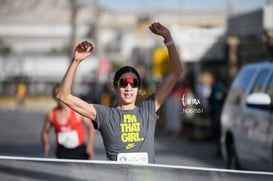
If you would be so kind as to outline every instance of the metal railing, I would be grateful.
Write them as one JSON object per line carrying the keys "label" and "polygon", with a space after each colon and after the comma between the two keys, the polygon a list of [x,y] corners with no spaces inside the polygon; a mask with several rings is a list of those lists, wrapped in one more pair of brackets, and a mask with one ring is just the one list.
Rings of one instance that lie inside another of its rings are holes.
{"label": "metal railing", "polygon": [[204,181],[208,180],[209,181],[247,181],[256,180],[263,181],[273,180],[273,173],[269,172],[261,172],[245,171],[194,167],[153,164],[124,164],[112,161],[75,160],[59,159],[36,158],[0,156],[0,174],[1,180],[47,180],[55,181],[56,180],[94,180],[107,181],[105,180],[118,181],[164,181],[168,180],[175,181],[181,180],[186,181],[196,181],[200,180]]}

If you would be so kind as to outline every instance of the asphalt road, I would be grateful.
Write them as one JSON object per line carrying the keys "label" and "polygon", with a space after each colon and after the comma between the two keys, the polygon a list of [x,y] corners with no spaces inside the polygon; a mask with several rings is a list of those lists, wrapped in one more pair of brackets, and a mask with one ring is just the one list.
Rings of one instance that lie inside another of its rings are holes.
{"label": "asphalt road", "polygon": [[[0,155],[35,157],[43,157],[42,152],[42,147],[40,139],[40,133],[43,125],[44,117],[44,113],[38,112],[34,113],[28,111],[24,112],[6,111],[0,111],[0,119],[1,123],[0,130]],[[157,163],[162,164],[186,166],[206,167],[213,168],[225,168],[224,161],[220,158],[215,156],[215,143],[211,141],[199,140],[192,140],[185,136],[173,137],[169,137],[163,134],[156,133],[155,148]],[[99,132],[96,133],[95,146],[96,160],[105,160],[105,153],[100,134]],[[50,136],[51,148],[49,157],[54,158],[55,141],[55,136],[52,128]]]}
{"label": "asphalt road", "polygon": [[[215,157],[215,143],[207,140],[192,140],[187,136],[169,137],[161,132],[156,132],[155,147],[157,166],[143,167],[135,166],[117,165],[113,163],[108,163],[105,158],[105,153],[101,137],[99,132],[97,132],[94,146],[96,155],[95,161],[89,161],[95,164],[68,162],[64,162],[56,163],[56,161],[50,162],[44,162],[39,158],[44,158],[42,152],[42,146],[40,138],[40,133],[43,125],[45,113],[39,111],[31,112],[27,110],[19,112],[9,110],[4,111],[0,109],[0,155],[1,159],[0,166],[0,174],[1,180],[18,180],[19,177],[22,180],[39,180],[43,178],[45,180],[80,180],[90,180],[91,177],[94,180],[147,180],[148,178],[151,180],[183,180],[187,181],[198,180],[214,181],[223,180],[227,181],[272,180],[272,174],[256,173],[248,172],[244,173],[235,171],[226,170],[223,161],[220,157]],[[55,158],[54,154],[55,146],[55,136],[52,129],[50,136],[51,148],[49,158]],[[28,161],[18,161],[18,158],[28,159]],[[39,160],[41,161],[29,161],[31,159]],[[8,161],[3,157],[9,157]]]}

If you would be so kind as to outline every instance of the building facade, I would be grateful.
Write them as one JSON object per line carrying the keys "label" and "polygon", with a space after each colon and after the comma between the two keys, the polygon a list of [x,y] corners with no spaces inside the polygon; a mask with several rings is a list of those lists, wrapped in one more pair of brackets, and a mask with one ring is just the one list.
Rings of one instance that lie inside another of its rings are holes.
{"label": "building facade", "polygon": [[[23,2],[19,0],[15,0],[7,4],[3,4],[0,10],[0,33],[1,45],[10,47],[10,52],[1,52],[0,59],[0,67],[1,65],[0,80],[2,83],[0,89],[0,95],[8,95],[10,91],[7,85],[11,82],[20,78],[24,78],[28,83],[31,88],[31,94],[36,95],[51,94],[50,90],[38,88],[43,84],[54,84],[60,81],[68,65],[71,58],[72,48],[78,43],[83,40],[89,40],[95,43],[96,48],[94,54],[90,60],[86,61],[86,66],[81,66],[76,82],[86,78],[97,81],[99,76],[98,67],[100,60],[106,60],[111,63],[118,64],[124,63],[137,65],[145,62],[144,75],[152,74],[148,71],[152,67],[151,60],[154,49],[159,46],[163,46],[162,40],[151,34],[148,29],[149,24],[154,21],[159,21],[169,27],[175,39],[181,57],[189,66],[189,70],[195,75],[199,73],[203,66],[216,64],[217,66],[226,60],[225,53],[226,13],[222,11],[206,11],[200,12],[178,9],[174,11],[166,10],[161,10],[157,12],[131,11],[115,11],[99,7],[95,0],[93,3],[85,3],[88,1],[78,1],[78,4],[71,4],[72,1],[66,0],[54,1],[56,0],[40,0],[38,4],[33,1]],[[145,79],[151,79],[151,75],[147,78]],[[106,77],[104,81],[111,77]]]}

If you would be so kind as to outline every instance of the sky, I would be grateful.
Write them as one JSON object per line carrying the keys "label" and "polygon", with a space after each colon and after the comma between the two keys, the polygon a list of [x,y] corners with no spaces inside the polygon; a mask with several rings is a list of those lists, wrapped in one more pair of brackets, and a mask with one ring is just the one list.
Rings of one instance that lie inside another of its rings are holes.
{"label": "sky", "polygon": [[163,7],[167,9],[174,9],[197,10],[214,10],[216,9],[221,10],[225,10],[229,1],[233,2],[233,8],[235,11],[240,10],[246,11],[256,9],[262,7],[267,1],[271,1],[273,5],[273,0],[99,0],[101,5],[108,7],[110,7],[114,9],[121,10],[139,9],[148,10],[159,9],[157,8],[163,9]]}

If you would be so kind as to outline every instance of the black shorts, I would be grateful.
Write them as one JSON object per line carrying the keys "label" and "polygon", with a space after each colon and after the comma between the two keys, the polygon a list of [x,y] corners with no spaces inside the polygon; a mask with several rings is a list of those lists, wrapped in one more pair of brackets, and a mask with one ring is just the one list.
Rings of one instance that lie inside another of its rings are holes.
{"label": "black shorts", "polygon": [[86,152],[86,144],[83,144],[78,147],[71,149],[65,148],[65,147],[61,145],[57,145],[56,152],[56,156],[57,158],[70,159],[89,159],[89,155]]}

